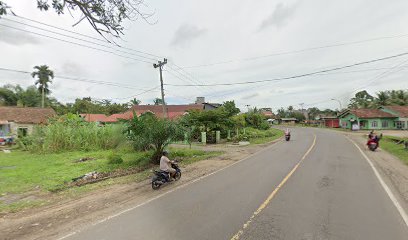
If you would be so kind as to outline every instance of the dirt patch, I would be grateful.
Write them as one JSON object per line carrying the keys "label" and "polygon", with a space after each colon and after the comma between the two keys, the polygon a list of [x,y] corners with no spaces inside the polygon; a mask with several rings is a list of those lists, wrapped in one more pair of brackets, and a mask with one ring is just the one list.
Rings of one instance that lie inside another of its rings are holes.
{"label": "dirt patch", "polygon": [[[408,166],[403,163],[403,162],[392,155],[385,151],[380,148],[373,152],[368,150],[366,144],[366,140],[362,134],[356,133],[344,133],[356,142],[369,158],[371,159],[382,176],[384,176],[384,179],[396,194],[400,201],[402,205],[404,205],[407,210],[408,208]],[[381,141],[380,144],[381,147]]]}
{"label": "dirt patch", "polygon": [[81,158],[74,161],[74,163],[79,163],[83,162],[96,160],[96,158],[88,157],[83,157],[85,158]]}
{"label": "dirt patch", "polygon": [[[183,184],[190,182],[198,177],[206,175],[246,157],[264,148],[269,144],[240,147],[230,147],[226,145],[216,146],[197,146],[193,147],[213,151],[225,151],[223,155],[198,162],[182,167],[183,174],[181,180],[164,187],[157,191],[151,190],[150,178],[140,182],[136,182],[128,184],[119,184],[107,187],[90,192],[76,199],[58,199],[57,203],[39,208],[4,215],[0,219],[0,239],[55,239],[69,233],[85,227],[97,221],[107,217],[113,214],[134,206]],[[56,194],[51,194],[50,198],[58,198]]]}

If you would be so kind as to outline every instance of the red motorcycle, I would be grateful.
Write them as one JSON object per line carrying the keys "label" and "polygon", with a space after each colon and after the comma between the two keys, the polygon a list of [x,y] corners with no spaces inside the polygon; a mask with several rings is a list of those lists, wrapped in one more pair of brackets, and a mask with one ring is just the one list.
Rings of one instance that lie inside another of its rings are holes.
{"label": "red motorcycle", "polygon": [[382,137],[382,133],[380,136],[381,137],[375,136],[374,136],[368,140],[367,145],[369,149],[369,150],[374,151],[379,147],[379,142]]}

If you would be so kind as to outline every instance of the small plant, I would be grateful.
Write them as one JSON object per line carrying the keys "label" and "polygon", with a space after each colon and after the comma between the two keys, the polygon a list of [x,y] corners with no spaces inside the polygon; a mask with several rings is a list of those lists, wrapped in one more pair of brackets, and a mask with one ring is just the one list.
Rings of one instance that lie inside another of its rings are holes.
{"label": "small plant", "polygon": [[123,161],[122,157],[118,154],[112,153],[114,154],[109,155],[108,158],[108,163],[111,164],[119,164],[123,163]]}

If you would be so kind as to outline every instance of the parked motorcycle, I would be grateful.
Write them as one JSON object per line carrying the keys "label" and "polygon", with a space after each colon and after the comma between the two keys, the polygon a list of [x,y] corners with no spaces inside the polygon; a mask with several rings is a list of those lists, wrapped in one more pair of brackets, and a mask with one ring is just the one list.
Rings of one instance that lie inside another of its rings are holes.
{"label": "parked motorcycle", "polygon": [[[160,170],[154,170],[154,174],[155,174],[152,179],[152,188],[155,190],[159,189],[162,185],[170,182],[170,173]],[[177,162],[176,161],[173,163],[171,163],[171,167],[175,169],[176,171],[174,177],[174,178],[176,181],[180,179],[181,177],[181,170],[179,167]]]}

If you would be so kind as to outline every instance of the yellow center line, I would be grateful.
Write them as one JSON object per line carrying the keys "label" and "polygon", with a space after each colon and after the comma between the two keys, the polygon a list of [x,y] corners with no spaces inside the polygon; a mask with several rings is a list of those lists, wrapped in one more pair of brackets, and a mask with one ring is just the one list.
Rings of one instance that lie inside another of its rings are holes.
{"label": "yellow center line", "polygon": [[251,223],[256,216],[262,212],[274,197],[277,193],[294,173],[302,162],[304,160],[314,147],[316,143],[316,136],[314,133],[314,139],[312,144],[310,147],[300,160],[286,176],[268,197],[253,214],[250,218],[243,226],[231,239],[232,240],[237,240],[241,237],[244,232],[244,231]]}

